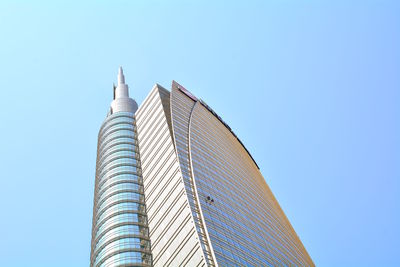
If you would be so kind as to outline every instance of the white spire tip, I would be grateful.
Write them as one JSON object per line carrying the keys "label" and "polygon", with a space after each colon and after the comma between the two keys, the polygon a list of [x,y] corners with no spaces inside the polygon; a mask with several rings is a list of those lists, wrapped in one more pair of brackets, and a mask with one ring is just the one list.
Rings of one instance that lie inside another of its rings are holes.
{"label": "white spire tip", "polygon": [[118,85],[121,84],[125,84],[125,80],[122,67],[120,65],[118,75]]}

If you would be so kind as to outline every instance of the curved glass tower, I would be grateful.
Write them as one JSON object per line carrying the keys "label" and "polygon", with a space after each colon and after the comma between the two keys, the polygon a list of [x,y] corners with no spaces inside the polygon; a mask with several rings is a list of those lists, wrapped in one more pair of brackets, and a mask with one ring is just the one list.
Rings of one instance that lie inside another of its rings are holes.
{"label": "curved glass tower", "polygon": [[133,99],[129,98],[128,87],[125,83],[121,67],[118,76],[118,86],[114,88],[114,98],[111,104],[110,111],[100,129],[98,139],[94,201],[92,233],[90,266],[152,266],[150,244],[143,185],[138,147],[135,117],[134,113],[137,109],[137,104]]}
{"label": "curved glass tower", "polygon": [[173,80],[171,92],[156,84],[139,108],[134,100],[130,99],[121,68],[118,77],[118,86],[114,88],[114,97],[110,111],[99,132],[98,142],[91,253],[91,266],[152,266],[156,267],[177,266],[315,266],[303,245],[267,184],[257,164],[247,149],[233,131],[212,108]]}
{"label": "curved glass tower", "polygon": [[152,249],[152,266],[314,266],[313,262],[268,186],[252,156],[229,126],[203,101],[174,81],[170,92],[157,84],[135,113],[137,124],[143,179]]}

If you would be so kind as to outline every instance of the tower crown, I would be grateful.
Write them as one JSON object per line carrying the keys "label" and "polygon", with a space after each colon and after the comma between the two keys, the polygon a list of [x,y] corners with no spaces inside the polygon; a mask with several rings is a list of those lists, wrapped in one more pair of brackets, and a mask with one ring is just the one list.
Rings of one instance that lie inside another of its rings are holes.
{"label": "tower crown", "polygon": [[135,113],[138,107],[138,106],[135,100],[131,99],[129,96],[129,89],[127,84],[125,84],[125,76],[124,76],[122,67],[119,67],[118,76],[118,83],[116,87],[114,85],[114,98],[111,104],[111,113],[120,112],[130,112]]}

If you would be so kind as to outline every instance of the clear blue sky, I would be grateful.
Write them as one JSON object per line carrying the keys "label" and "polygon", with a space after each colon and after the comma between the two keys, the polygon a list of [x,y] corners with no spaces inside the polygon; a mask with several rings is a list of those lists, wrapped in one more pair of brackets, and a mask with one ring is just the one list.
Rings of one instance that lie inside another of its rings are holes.
{"label": "clear blue sky", "polygon": [[0,163],[0,266],[88,266],[89,260],[97,133],[109,107],[118,66],[123,65],[133,98],[140,104],[156,82],[170,89],[171,80],[175,79],[209,104],[234,130],[256,159],[267,181],[317,266],[400,266],[400,140],[400,6],[397,1],[340,1],[244,1],[240,3],[213,1],[204,4],[177,2],[145,1],[133,4],[129,1],[57,2],[30,3],[5,1],[0,2],[0,98],[1,102]]}

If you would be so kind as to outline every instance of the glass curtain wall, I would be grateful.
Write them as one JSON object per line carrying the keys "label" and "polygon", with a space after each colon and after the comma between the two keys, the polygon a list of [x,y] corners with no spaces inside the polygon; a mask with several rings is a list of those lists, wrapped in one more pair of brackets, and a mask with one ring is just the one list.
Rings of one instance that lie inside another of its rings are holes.
{"label": "glass curtain wall", "polygon": [[91,266],[151,266],[152,262],[144,196],[137,137],[135,118],[133,113],[127,112],[117,112],[108,116],[102,126],[99,133],[97,155],[92,234],[91,255]]}

